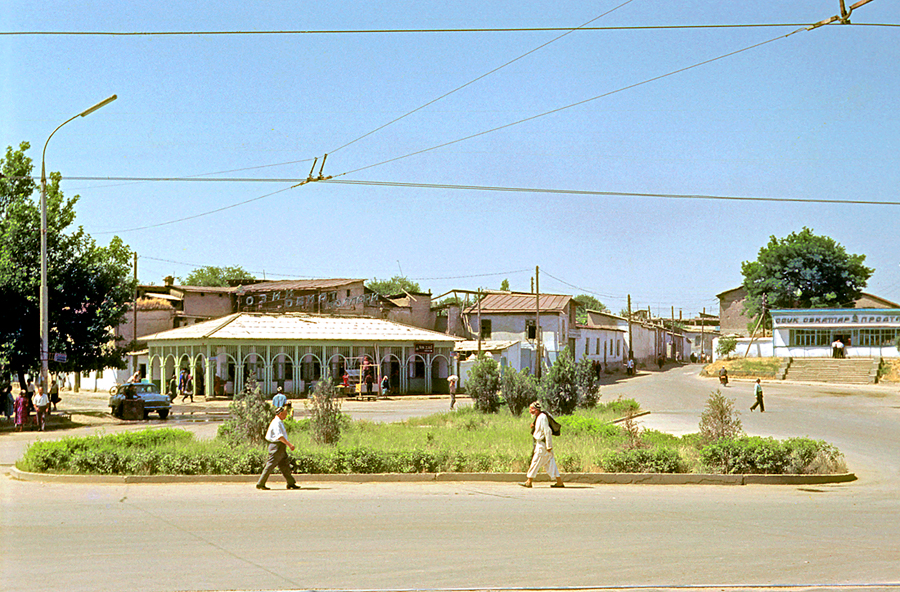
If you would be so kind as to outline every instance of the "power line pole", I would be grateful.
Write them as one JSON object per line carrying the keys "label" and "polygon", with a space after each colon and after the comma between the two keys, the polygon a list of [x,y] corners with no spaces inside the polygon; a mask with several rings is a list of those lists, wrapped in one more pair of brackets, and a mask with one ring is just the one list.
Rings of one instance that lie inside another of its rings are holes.
{"label": "power line pole", "polygon": [[628,322],[628,326],[629,348],[628,355],[629,359],[633,359],[633,347],[632,320],[631,297],[629,293],[627,299]]}
{"label": "power line pole", "polygon": [[138,366],[137,358],[135,352],[137,346],[138,332],[137,320],[138,318],[137,308],[138,288],[137,284],[138,280],[138,257],[137,252],[134,252],[134,282],[135,284],[133,296],[133,337],[131,346],[132,354],[132,375],[137,372]]}
{"label": "power line pole", "polygon": [[535,375],[539,380],[541,377],[541,369],[542,365],[541,350],[541,337],[540,314],[540,301],[539,278],[539,266],[536,266],[535,279],[536,296],[535,300],[536,310],[536,345],[535,349],[536,353],[536,368]]}

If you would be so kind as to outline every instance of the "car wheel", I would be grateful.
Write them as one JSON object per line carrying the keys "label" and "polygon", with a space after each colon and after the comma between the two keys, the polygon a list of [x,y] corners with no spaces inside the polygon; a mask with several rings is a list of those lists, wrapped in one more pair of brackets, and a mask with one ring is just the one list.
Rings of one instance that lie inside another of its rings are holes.
{"label": "car wheel", "polygon": [[164,420],[167,419],[167,418],[169,414],[169,410],[167,409],[162,409],[158,411],[160,419]]}
{"label": "car wheel", "polygon": [[121,418],[122,416],[122,410],[121,406],[113,406],[115,407],[110,407],[111,411],[111,415],[117,418]]}

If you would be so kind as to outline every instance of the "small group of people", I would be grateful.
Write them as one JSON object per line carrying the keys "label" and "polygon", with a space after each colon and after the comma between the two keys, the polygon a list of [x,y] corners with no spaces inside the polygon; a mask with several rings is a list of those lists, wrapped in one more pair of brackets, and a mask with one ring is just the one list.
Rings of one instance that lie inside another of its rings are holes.
{"label": "small group of people", "polygon": [[845,358],[845,346],[841,338],[836,338],[834,342],[831,344],[832,350],[832,358]]}
{"label": "small group of people", "polygon": [[2,403],[3,412],[7,420],[14,418],[16,431],[22,431],[27,427],[31,427],[41,431],[46,431],[47,420],[51,412],[57,410],[57,404],[61,401],[60,394],[60,379],[55,377],[50,380],[50,389],[35,385],[33,379],[27,378],[26,388],[20,390],[18,396],[14,399],[12,395],[12,384],[6,380],[0,387],[0,403]]}

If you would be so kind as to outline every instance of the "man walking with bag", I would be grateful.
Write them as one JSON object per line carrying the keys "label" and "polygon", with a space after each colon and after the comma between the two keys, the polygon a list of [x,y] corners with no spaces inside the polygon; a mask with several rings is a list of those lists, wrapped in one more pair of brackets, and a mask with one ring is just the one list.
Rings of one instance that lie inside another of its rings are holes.
{"label": "man walking with bag", "polygon": [[554,488],[562,488],[564,485],[553,454],[552,433],[547,414],[543,412],[539,401],[535,401],[529,407],[530,414],[534,417],[534,421],[531,425],[532,434],[534,441],[534,451],[532,461],[526,476],[527,480],[519,485],[531,489],[533,480],[537,475],[541,468],[545,468],[551,479],[555,479],[555,483],[550,486]]}
{"label": "man walking with bag", "polygon": [[295,449],[294,445],[289,442],[283,421],[287,416],[290,406],[284,395],[278,394],[273,399],[273,404],[277,407],[275,415],[268,429],[265,437],[268,443],[268,458],[263,471],[256,485],[256,489],[267,490],[266,481],[277,466],[287,482],[287,489],[300,489],[296,484],[295,480],[291,474],[290,460],[287,454],[286,448]]}

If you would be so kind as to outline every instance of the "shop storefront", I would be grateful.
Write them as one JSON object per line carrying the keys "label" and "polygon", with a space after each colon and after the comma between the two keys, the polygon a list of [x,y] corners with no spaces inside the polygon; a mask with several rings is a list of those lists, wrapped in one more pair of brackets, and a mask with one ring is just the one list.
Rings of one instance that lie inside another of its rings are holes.
{"label": "shop storefront", "polygon": [[898,357],[897,341],[900,336],[900,309],[786,309],[770,311],[773,328],[773,343],[774,355],[778,357]]}

